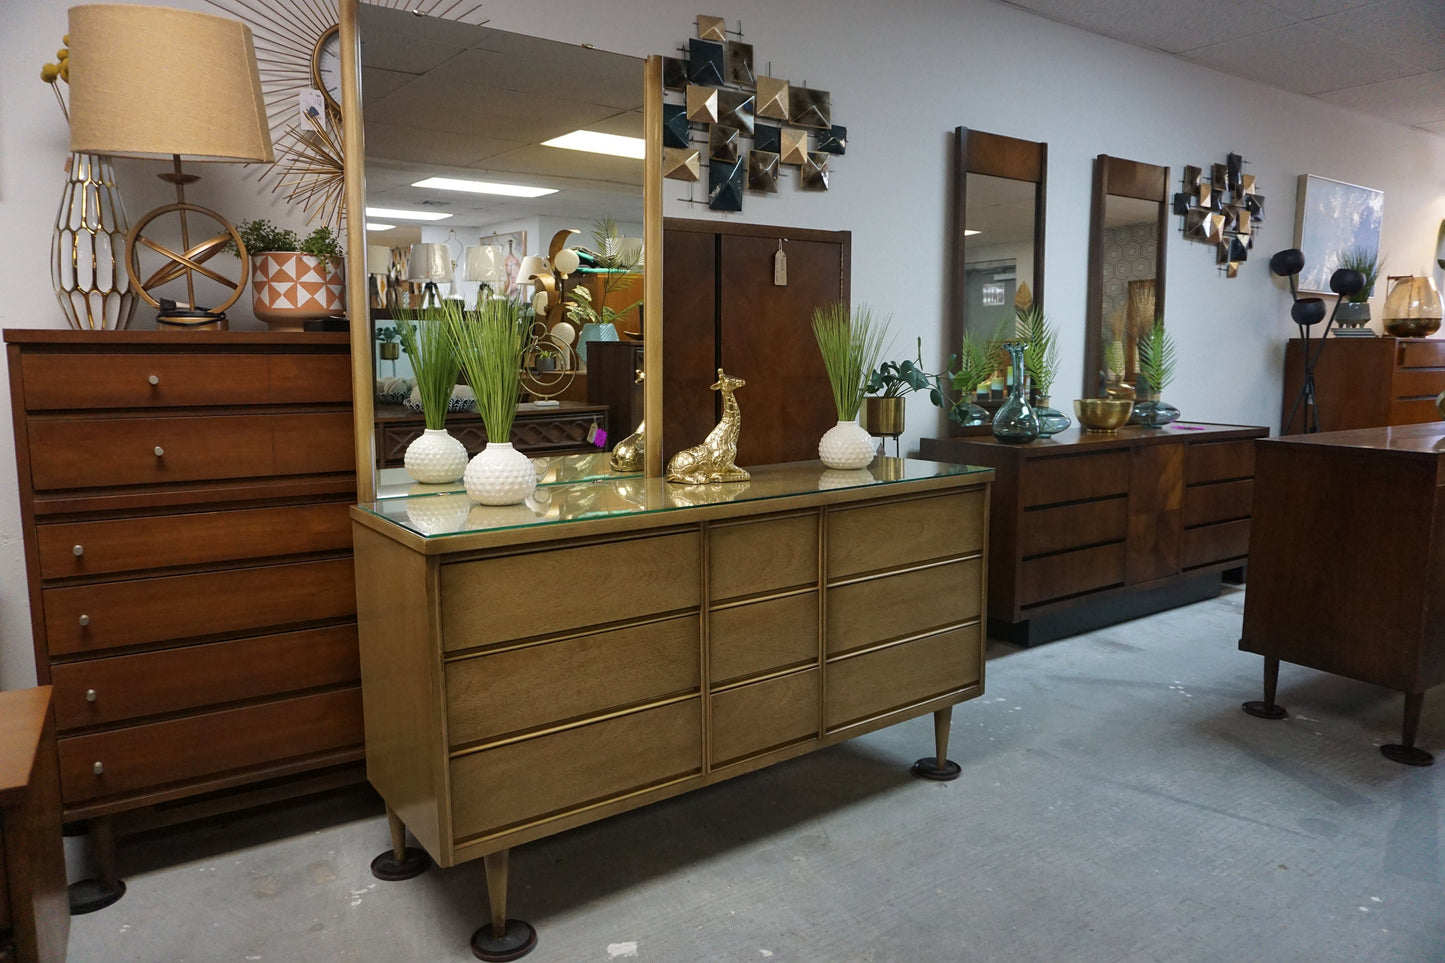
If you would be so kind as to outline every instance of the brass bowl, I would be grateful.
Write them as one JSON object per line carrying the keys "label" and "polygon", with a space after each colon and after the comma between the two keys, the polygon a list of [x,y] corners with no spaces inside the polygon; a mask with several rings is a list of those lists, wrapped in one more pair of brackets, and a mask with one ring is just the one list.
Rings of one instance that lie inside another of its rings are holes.
{"label": "brass bowl", "polygon": [[1134,404],[1133,400],[1107,398],[1075,399],[1074,408],[1081,430],[1085,432],[1113,434],[1128,421]]}

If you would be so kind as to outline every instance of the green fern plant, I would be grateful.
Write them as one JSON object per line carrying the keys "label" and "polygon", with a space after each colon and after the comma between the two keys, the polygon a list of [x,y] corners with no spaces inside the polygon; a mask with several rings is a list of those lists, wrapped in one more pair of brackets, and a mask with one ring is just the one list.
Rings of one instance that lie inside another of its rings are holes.
{"label": "green fern plant", "polygon": [[1025,369],[1039,398],[1049,398],[1059,365],[1059,351],[1056,332],[1048,322],[1041,308],[1036,305],[1020,309],[1016,313],[1016,334],[1026,341],[1024,360]]}
{"label": "green fern plant", "polygon": [[470,312],[455,311],[448,316],[447,328],[456,354],[476,396],[477,409],[485,427],[489,441],[508,442],[519,394],[523,362],[531,321],[531,310],[515,299],[495,298],[486,300],[480,309]]}
{"label": "green fern plant", "polygon": [[453,344],[450,327],[461,321],[462,311],[459,302],[447,300],[438,308],[416,309],[398,309],[394,312],[395,334],[411,361],[427,429],[443,429],[452,393],[462,367]]}
{"label": "green fern plant", "polygon": [[1161,319],[1157,320],[1151,329],[1139,340],[1137,345],[1139,364],[1139,392],[1160,394],[1175,377],[1177,359],[1175,346]]}
{"label": "green fern plant", "polygon": [[851,313],[847,302],[839,301],[814,309],[812,325],[833,395],[838,419],[843,422],[856,419],[872,372],[876,368],[883,349],[890,318],[879,319],[868,305],[860,304]]}
{"label": "green fern plant", "polygon": [[963,395],[975,392],[981,382],[991,377],[998,367],[998,353],[1003,342],[1009,338],[1009,321],[1004,321],[986,335],[981,336],[972,331],[965,331],[956,360],[958,365],[957,372],[950,372],[953,389]]}
{"label": "green fern plant", "polygon": [[1337,268],[1357,271],[1364,275],[1365,282],[1360,291],[1355,294],[1347,296],[1345,300],[1355,303],[1366,303],[1373,293],[1373,288],[1384,267],[1384,259],[1379,256],[1378,249],[1365,247],[1354,247],[1343,250],[1338,256]]}

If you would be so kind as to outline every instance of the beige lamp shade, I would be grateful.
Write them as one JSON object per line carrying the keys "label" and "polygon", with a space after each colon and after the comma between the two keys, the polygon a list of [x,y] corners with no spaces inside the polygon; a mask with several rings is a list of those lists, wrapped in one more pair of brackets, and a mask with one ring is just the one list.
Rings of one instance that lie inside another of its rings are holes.
{"label": "beige lamp shade", "polygon": [[489,245],[469,245],[464,249],[463,262],[463,281],[493,283],[506,279],[505,267],[499,254],[499,250]]}
{"label": "beige lamp shade", "polygon": [[453,270],[448,247],[445,243],[419,242],[411,246],[409,265],[409,280],[413,281],[450,282],[453,278]]}
{"label": "beige lamp shade", "polygon": [[1387,332],[1398,337],[1426,337],[1440,329],[1442,317],[1442,299],[1430,276],[1398,276],[1388,279],[1394,283],[1387,293],[1384,309],[1383,323]]}
{"label": "beige lamp shade", "polygon": [[137,157],[180,157],[185,160],[273,163],[274,158],[250,28],[238,20],[175,8],[117,4],[75,6],[69,10],[70,116],[70,151]]}
{"label": "beige lamp shade", "polygon": [[517,280],[519,284],[531,283],[533,276],[550,276],[552,272],[546,258],[538,255],[527,255],[522,260],[518,273]]}
{"label": "beige lamp shade", "polygon": [[392,261],[391,249],[385,245],[367,245],[367,273],[374,275],[384,275],[390,272]]}

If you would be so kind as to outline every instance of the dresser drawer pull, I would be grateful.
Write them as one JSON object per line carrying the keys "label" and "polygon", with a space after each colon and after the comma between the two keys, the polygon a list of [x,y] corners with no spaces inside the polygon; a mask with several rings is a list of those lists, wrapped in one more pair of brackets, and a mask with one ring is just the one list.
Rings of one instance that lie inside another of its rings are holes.
{"label": "dresser drawer pull", "polygon": [[160,383],[160,379],[158,375],[153,374],[148,377],[147,381],[150,385],[155,386]]}
{"label": "dresser drawer pull", "polygon": [[75,544],[72,549],[73,556],[80,557],[84,555],[84,547],[80,544]]}
{"label": "dresser drawer pull", "polygon": [[90,621],[89,616],[85,614],[79,616],[78,622],[80,626],[84,627],[89,625]]}
{"label": "dresser drawer pull", "polygon": [[155,446],[153,450],[156,457],[164,457],[164,451],[163,447],[159,446]]}
{"label": "dresser drawer pull", "polygon": [[104,767],[102,761],[97,761],[93,763],[92,771],[94,775],[98,776],[102,775],[104,771]]}
{"label": "dresser drawer pull", "polygon": [[85,698],[87,702],[95,702],[97,698],[97,692],[93,689],[87,689],[85,693]]}

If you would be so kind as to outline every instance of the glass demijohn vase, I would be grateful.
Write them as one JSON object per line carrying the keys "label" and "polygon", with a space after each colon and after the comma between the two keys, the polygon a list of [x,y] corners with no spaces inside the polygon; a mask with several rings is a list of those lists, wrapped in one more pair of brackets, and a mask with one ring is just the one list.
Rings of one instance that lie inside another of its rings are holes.
{"label": "glass demijohn vase", "polygon": [[1026,399],[1023,353],[1026,345],[1023,341],[1010,341],[1002,345],[1009,354],[1011,366],[1016,374],[1010,395],[994,415],[992,422],[992,434],[1001,441],[1016,443],[1026,443],[1040,438],[1041,428],[1038,417]]}

